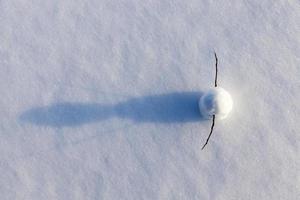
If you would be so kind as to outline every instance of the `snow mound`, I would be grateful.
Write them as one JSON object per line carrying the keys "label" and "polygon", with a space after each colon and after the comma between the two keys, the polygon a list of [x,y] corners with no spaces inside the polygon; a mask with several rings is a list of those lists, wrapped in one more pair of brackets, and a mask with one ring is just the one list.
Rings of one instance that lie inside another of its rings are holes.
{"label": "snow mound", "polygon": [[233,105],[233,102],[231,96],[227,91],[220,87],[217,87],[209,91],[202,96],[199,101],[199,106],[200,112],[203,117],[208,119],[212,118],[214,114],[217,118],[222,119],[226,118],[232,109]]}

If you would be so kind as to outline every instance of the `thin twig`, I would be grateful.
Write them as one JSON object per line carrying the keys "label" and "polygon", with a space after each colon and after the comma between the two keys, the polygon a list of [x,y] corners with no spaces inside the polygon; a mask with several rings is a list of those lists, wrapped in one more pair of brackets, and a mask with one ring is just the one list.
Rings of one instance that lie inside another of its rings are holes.
{"label": "thin twig", "polygon": [[203,145],[202,150],[203,150],[206,145],[207,145],[210,138],[213,132],[213,130],[215,122],[215,115],[213,115],[211,128],[210,133],[207,139],[205,144]]}
{"label": "thin twig", "polygon": [[216,69],[215,74],[215,87],[217,87],[217,79],[218,69],[218,65],[217,67],[218,63],[218,59],[215,51],[214,53],[216,61],[215,66]]}
{"label": "thin twig", "polygon": [[[202,148],[202,151],[208,143],[209,140],[213,132],[213,130],[215,123],[215,115],[213,115],[211,128],[210,133],[205,143]],[[218,59],[216,53],[217,52],[214,52],[215,58],[216,59],[215,68],[216,69],[215,72],[215,87],[217,87],[217,82],[218,66]]]}

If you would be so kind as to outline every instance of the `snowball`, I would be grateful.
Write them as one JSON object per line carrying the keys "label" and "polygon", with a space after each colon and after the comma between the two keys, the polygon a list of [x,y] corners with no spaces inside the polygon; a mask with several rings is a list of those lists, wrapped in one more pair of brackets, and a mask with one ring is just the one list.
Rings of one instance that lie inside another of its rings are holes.
{"label": "snowball", "polygon": [[203,95],[201,97],[199,100],[199,106],[200,112],[203,117],[208,119],[213,117],[213,115],[217,116],[215,117],[221,119],[225,119],[232,109],[233,106],[233,102],[231,96],[227,91],[220,87],[216,87]]}

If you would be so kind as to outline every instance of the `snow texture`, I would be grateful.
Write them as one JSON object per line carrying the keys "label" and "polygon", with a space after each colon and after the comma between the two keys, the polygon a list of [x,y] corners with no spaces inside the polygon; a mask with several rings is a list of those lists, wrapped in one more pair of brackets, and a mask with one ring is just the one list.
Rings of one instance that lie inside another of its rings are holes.
{"label": "snow texture", "polygon": [[202,95],[200,99],[199,100],[199,109],[202,117],[206,118],[207,119],[211,119],[214,114],[217,118],[222,119],[226,118],[231,111],[233,106],[233,102],[231,96],[227,91],[220,87],[217,87],[213,89]]}
{"label": "snow texture", "polygon": [[[29,1],[13,0],[0,0],[0,188],[1,200],[22,199],[38,200],[43,199],[73,200],[80,199],[126,199],[130,200],[151,199],[206,199],[213,200],[236,199],[282,199],[295,200],[300,198],[300,25],[300,2],[296,0],[234,0],[230,1],[194,0],[154,0],[150,1],[130,0],[33,0]],[[234,101],[234,108],[226,120],[217,121],[213,134],[205,151],[201,151],[212,123],[199,115],[198,101],[204,91],[214,87],[215,58],[214,50],[218,57],[218,85],[229,91]]]}

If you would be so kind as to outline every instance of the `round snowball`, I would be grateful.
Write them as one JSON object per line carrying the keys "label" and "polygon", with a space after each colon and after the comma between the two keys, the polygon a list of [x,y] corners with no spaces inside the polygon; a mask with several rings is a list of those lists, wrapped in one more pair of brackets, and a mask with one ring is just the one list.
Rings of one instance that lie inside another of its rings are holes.
{"label": "round snowball", "polygon": [[222,119],[226,118],[232,109],[233,105],[233,102],[231,96],[227,91],[220,87],[216,87],[203,95],[201,97],[199,100],[199,107],[201,115],[205,118],[209,119],[213,117],[214,114],[217,118]]}

